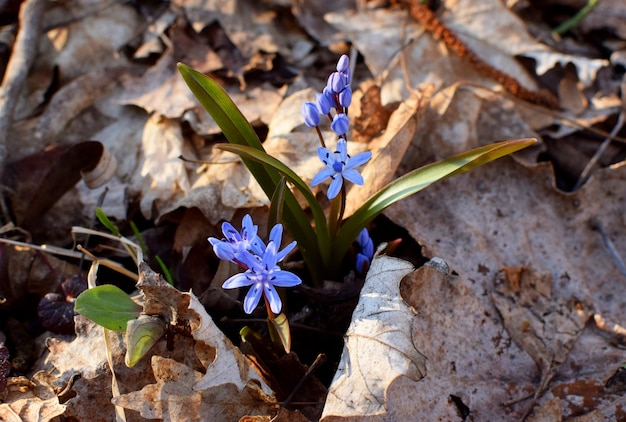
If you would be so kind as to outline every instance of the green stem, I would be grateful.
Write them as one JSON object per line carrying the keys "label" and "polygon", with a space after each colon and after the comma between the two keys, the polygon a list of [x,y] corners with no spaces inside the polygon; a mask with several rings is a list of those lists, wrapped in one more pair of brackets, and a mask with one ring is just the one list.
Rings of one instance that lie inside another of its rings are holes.
{"label": "green stem", "polygon": [[599,4],[600,0],[588,0],[587,4],[581,9],[571,18],[567,20],[555,28],[555,29],[552,31],[560,36],[564,34],[579,24],[595,7]]}
{"label": "green stem", "polygon": [[345,209],[346,199],[346,194],[345,183],[343,183],[340,192],[336,197],[331,200],[331,204],[329,214],[329,226],[330,238],[334,239],[341,223]]}

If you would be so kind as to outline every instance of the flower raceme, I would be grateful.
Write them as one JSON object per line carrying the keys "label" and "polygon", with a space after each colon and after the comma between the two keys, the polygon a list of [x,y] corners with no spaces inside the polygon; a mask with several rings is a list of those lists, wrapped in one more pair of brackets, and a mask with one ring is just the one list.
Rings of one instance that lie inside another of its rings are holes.
{"label": "flower raceme", "polygon": [[272,228],[267,246],[257,235],[258,226],[253,224],[250,216],[246,215],[243,219],[241,232],[239,232],[228,222],[223,223],[222,230],[225,238],[221,240],[210,236],[209,240],[217,256],[221,259],[233,262],[245,268],[245,272],[234,275],[223,283],[222,287],[227,289],[251,286],[244,300],[244,311],[249,314],[257,307],[262,294],[266,298],[272,312],[276,314],[281,313],[282,303],[275,287],[292,287],[302,283],[301,279],[293,273],[282,270],[278,264],[296,247],[296,241],[292,242],[279,251],[283,229],[281,224],[277,224]]}
{"label": "flower raceme", "polygon": [[[318,155],[325,167],[312,179],[311,186],[315,186],[330,178],[331,182],[326,196],[330,199],[335,198],[341,190],[345,179],[357,185],[363,185],[364,179],[355,168],[365,164],[372,156],[371,152],[363,152],[352,157],[348,154],[347,137],[350,123],[347,113],[352,100],[352,91],[349,85],[351,81],[351,71],[349,65],[349,59],[347,55],[342,55],[339,59],[335,71],[329,77],[322,93],[316,94],[316,102],[305,102],[301,108],[301,114],[306,125],[317,129],[322,146],[318,150]],[[339,137],[336,151],[332,152],[325,147],[325,143],[318,127],[322,115],[327,115],[331,122],[330,127]],[[331,109],[335,110],[334,117]]]}

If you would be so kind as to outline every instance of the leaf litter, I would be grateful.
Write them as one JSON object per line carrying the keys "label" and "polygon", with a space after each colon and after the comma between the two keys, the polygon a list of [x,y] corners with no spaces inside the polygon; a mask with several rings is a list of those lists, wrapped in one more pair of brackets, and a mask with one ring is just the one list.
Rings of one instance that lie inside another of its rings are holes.
{"label": "leaf litter", "polygon": [[[127,409],[127,421],[148,417],[170,420],[235,420],[246,415],[276,415],[279,406],[276,395],[286,384],[272,380],[262,362],[244,356],[217,328],[196,297],[219,315],[236,317],[236,300],[215,288],[222,280],[204,239],[217,233],[217,224],[249,208],[263,209],[269,202],[236,156],[212,149],[221,140],[218,128],[195,101],[175,70],[179,59],[217,77],[260,134],[267,150],[309,180],[314,176],[315,134],[305,130],[295,108],[325,84],[318,77],[349,44],[360,54],[355,73],[359,84],[350,113],[360,124],[359,148],[379,151],[379,161],[365,168],[364,177],[381,183],[420,165],[496,140],[538,136],[544,145],[434,186],[394,207],[385,215],[419,242],[422,251],[412,250],[412,262],[439,255],[451,265],[452,275],[381,256],[375,259],[345,337],[345,349],[327,397],[320,387],[307,419],[325,419],[385,420],[415,418],[453,420],[556,420],[576,418],[623,418],[623,391],[617,378],[624,361],[624,303],[618,292],[623,233],[623,137],[607,150],[599,168],[579,190],[566,191],[613,125],[620,110],[625,6],[616,1],[603,1],[573,30],[577,37],[554,38],[545,28],[561,16],[548,6],[542,11],[525,2],[445,1],[433,13],[483,61],[516,79],[523,88],[536,92],[548,88],[560,97],[561,112],[529,105],[504,92],[496,80],[476,69],[420,24],[399,4],[391,7],[373,2],[336,2],[312,7],[286,2],[172,2],[171,6],[83,1],[70,8],[58,3],[45,12],[41,44],[7,137],[8,163],[28,157],[32,164],[46,147],[96,140],[117,159],[115,174],[109,175],[102,208],[120,222],[136,218],[173,226],[177,235],[154,237],[151,247],[170,250],[193,294],[171,291],[146,267],[140,272],[160,287],[143,286],[152,311],[188,334],[176,334],[174,351],[162,340],[134,369],[124,367],[122,338],[108,333],[120,394],[113,397],[102,329],[77,316],[75,337],[36,332],[42,355],[28,370],[28,377],[9,376],[0,410],[5,420],[49,420],[60,415],[88,420],[116,414],[112,402]],[[68,245],[71,225],[88,225],[102,192],[81,182],[55,200],[38,198],[30,217],[19,194],[11,205],[16,217],[33,220],[32,237],[11,236],[24,240]],[[78,272],[74,267],[3,245],[3,268],[16,269],[38,261],[50,266],[46,281],[34,271],[10,271],[1,295],[10,300],[1,307],[12,355],[19,355],[9,320],[30,318],[11,314],[28,303],[30,295],[58,294],[61,280]],[[40,184],[42,172],[35,166],[31,176],[20,167],[17,189]],[[368,197],[368,188],[351,193],[348,212]],[[598,45],[613,54],[601,54],[585,34],[604,34]],[[211,163],[201,166],[179,161],[178,156]],[[55,160],[49,150],[38,159]],[[296,357],[297,374],[306,372]],[[390,271],[376,272],[384,262]]]}

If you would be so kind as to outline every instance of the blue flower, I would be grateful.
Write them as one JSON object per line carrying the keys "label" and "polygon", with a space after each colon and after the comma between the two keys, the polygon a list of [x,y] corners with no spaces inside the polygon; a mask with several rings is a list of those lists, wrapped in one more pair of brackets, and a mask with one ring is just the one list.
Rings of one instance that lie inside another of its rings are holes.
{"label": "blue flower", "polygon": [[[226,289],[251,286],[244,300],[244,311],[249,314],[255,309],[259,302],[262,294],[265,296],[270,306],[271,311],[276,314],[280,314],[282,307],[282,303],[275,287],[292,287],[302,283],[301,279],[293,273],[282,270],[277,264],[286,255],[285,250],[277,253],[277,247],[273,240],[270,240],[262,256],[254,255],[244,250],[240,255],[240,259],[248,268],[244,273],[240,273],[231,277],[223,283],[222,287]],[[282,234],[282,227],[279,232]],[[293,244],[292,242],[286,249]]]}
{"label": "blue flower", "polygon": [[358,244],[360,248],[360,252],[357,252],[356,259],[356,268],[359,273],[364,274],[367,270],[373,257],[374,251],[374,245],[372,240],[366,228],[363,228],[358,237]]}
{"label": "blue flower", "polygon": [[263,243],[257,235],[258,230],[258,226],[253,224],[252,218],[247,214],[243,217],[241,232],[239,232],[228,222],[222,223],[222,231],[225,237],[221,240],[210,236],[208,240],[211,244],[215,253],[220,259],[237,263],[241,252],[250,250],[258,254],[262,254],[265,248]]}
{"label": "blue flower", "polygon": [[344,139],[339,139],[337,146],[337,150],[333,153],[326,148],[322,147],[318,148],[318,155],[320,160],[327,166],[315,175],[310,186],[315,186],[329,178],[332,178],[327,194],[328,198],[332,199],[337,196],[343,183],[344,178],[357,185],[363,185],[364,181],[362,176],[355,168],[364,164],[371,158],[372,154],[370,151],[362,152],[357,154],[353,157],[347,154],[347,141]]}
{"label": "blue flower", "polygon": [[319,125],[320,121],[320,114],[318,108],[316,104],[311,102],[305,102],[301,108],[301,114],[303,118],[306,125],[310,127],[315,127]]}

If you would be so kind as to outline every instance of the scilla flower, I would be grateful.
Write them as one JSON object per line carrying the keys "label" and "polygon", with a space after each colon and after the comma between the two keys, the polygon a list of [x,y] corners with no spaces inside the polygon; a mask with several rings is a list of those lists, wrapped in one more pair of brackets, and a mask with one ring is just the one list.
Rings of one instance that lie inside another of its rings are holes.
{"label": "scilla flower", "polygon": [[264,246],[262,240],[257,236],[258,226],[253,224],[252,218],[247,214],[243,217],[241,232],[237,231],[229,222],[222,223],[222,231],[225,237],[221,240],[210,236],[208,240],[213,247],[215,253],[220,259],[237,263],[239,254],[243,251],[250,250],[257,254],[263,253]]}
{"label": "scilla flower", "polygon": [[318,147],[318,155],[321,161],[327,166],[315,175],[310,186],[315,186],[330,178],[332,179],[327,193],[328,199],[333,199],[340,191],[344,178],[357,185],[363,185],[364,181],[362,176],[355,168],[364,164],[371,158],[372,154],[370,151],[362,152],[357,154],[353,157],[347,154],[347,143],[345,139],[339,139],[337,149],[334,153],[323,147]]}
{"label": "scilla flower", "polygon": [[270,306],[271,311],[276,314],[280,314],[282,307],[282,303],[275,287],[292,287],[302,283],[301,279],[293,273],[287,271],[283,271],[277,264],[286,254],[277,252],[277,247],[274,241],[270,241],[267,246],[262,256],[254,255],[246,251],[242,252],[239,257],[243,264],[249,268],[243,273],[239,273],[231,277],[223,283],[222,287],[227,289],[251,286],[244,300],[244,311],[249,314],[255,309],[259,302],[262,294],[264,294]]}
{"label": "scilla flower", "polygon": [[245,313],[251,313],[258,304],[262,293],[267,298],[271,311],[278,314],[282,308],[282,304],[274,286],[281,287],[291,287],[302,283],[301,279],[294,274],[281,269],[278,265],[296,246],[296,241],[292,242],[279,251],[283,230],[282,224],[276,224],[271,230],[267,247],[257,234],[258,226],[254,225],[250,216],[246,214],[242,221],[242,229],[240,233],[228,222],[223,223],[222,228],[225,238],[221,240],[212,237],[208,238],[218,258],[236,263],[247,270],[231,277],[223,283],[222,288],[234,288],[252,286],[244,301],[244,309]]}

